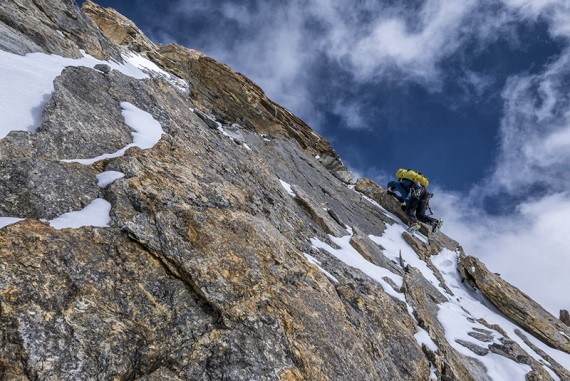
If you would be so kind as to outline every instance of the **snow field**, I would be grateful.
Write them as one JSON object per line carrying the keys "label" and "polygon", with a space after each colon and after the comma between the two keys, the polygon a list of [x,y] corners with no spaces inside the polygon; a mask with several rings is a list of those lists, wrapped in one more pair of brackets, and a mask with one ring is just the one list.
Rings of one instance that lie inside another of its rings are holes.
{"label": "snow field", "polygon": [[[438,320],[444,328],[447,340],[456,350],[466,356],[475,358],[483,363],[489,376],[494,380],[524,381],[527,374],[532,368],[491,352],[483,356],[478,355],[455,341],[461,340],[486,349],[488,344],[484,344],[469,336],[468,332],[477,332],[476,329],[490,331],[494,342],[500,344],[499,339],[503,337],[500,333],[477,322],[478,319],[484,319],[490,324],[497,324],[506,330],[509,339],[515,341],[528,353],[541,363],[546,364],[545,360],[532,350],[514,331],[519,329],[538,347],[567,369],[570,369],[570,355],[549,347],[501,315],[482,295],[467,287],[462,283],[457,270],[457,253],[444,249],[438,255],[430,257],[433,265],[438,269],[454,296],[449,295],[440,285],[439,281],[433,272],[427,265],[413,250],[402,237],[406,226],[395,216],[373,201],[367,198],[397,223],[387,226],[382,236],[368,236],[376,243],[384,248],[384,256],[398,264],[401,256],[405,263],[419,269],[427,280],[448,298],[448,302],[439,304]],[[340,238],[328,236],[341,249],[335,249],[316,238],[311,240],[313,246],[324,250],[348,265],[360,270],[379,283],[386,292],[397,299],[406,302],[404,294],[395,291],[383,278],[387,276],[400,287],[404,279],[367,261],[349,244],[351,235]],[[437,346],[433,342],[426,331],[420,328],[415,336],[420,346],[424,344],[432,350],[437,350]],[[545,364],[544,367],[555,380],[560,380]],[[417,238],[427,243],[427,238],[420,234],[416,234]],[[409,313],[413,317],[413,309],[408,305]]]}

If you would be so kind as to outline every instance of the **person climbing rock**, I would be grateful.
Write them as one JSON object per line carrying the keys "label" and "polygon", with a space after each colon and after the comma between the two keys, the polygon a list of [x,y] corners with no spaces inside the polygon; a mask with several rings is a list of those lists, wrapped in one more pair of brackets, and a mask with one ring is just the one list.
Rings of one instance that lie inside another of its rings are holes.
{"label": "person climbing rock", "polygon": [[426,211],[430,209],[429,205],[429,201],[434,194],[429,193],[425,187],[422,187],[418,190],[413,192],[410,201],[406,206],[406,214],[411,224],[418,225],[418,221],[425,223],[431,226],[432,230],[432,233],[436,233],[440,229],[443,224],[443,220],[434,218],[426,215]]}
{"label": "person climbing rock", "polygon": [[396,174],[397,181],[392,181],[387,184],[388,193],[394,196],[403,204],[402,209],[407,213],[409,229],[418,230],[420,229],[419,221],[428,224],[432,227],[432,233],[436,233],[443,224],[443,220],[430,217],[426,215],[426,210],[431,210],[429,207],[429,201],[433,194],[429,193],[426,188],[429,184],[428,179],[420,172],[404,169],[399,169]]}
{"label": "person climbing rock", "polygon": [[[411,199],[410,196],[412,191],[418,191],[422,187],[427,187],[429,183],[428,179],[423,176],[420,172],[404,169],[399,169],[396,173],[397,181],[390,181],[387,185],[388,193],[395,197],[402,203],[408,204]],[[395,192],[399,192],[399,195]]]}

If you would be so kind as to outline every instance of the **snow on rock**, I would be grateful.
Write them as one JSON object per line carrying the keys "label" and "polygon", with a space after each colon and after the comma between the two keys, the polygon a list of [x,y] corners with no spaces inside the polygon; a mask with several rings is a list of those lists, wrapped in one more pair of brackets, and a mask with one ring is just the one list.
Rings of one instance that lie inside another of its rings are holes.
{"label": "snow on rock", "polygon": [[439,349],[438,347],[429,336],[428,332],[423,329],[420,328],[419,330],[414,336],[420,346],[424,345],[429,349],[434,352],[435,352]]}
{"label": "snow on rock", "polygon": [[287,192],[290,196],[295,197],[296,197],[296,195],[292,188],[290,184],[280,179],[279,180],[280,182],[283,187]]}
{"label": "snow on rock", "polygon": [[321,262],[319,261],[315,258],[308,254],[304,253],[304,255],[310,263],[314,264],[317,267],[330,279],[334,281],[335,283],[339,283],[338,279],[335,277],[329,272],[325,270],[321,267]]}
{"label": "snow on rock", "polygon": [[0,217],[0,229],[4,227],[18,222],[24,219],[21,218],[13,217]]}
{"label": "snow on rock", "polygon": [[80,228],[86,226],[106,227],[111,219],[109,215],[111,208],[111,204],[107,201],[103,199],[95,199],[82,210],[66,213],[59,217],[49,221],[49,224],[56,229],[73,228]]}
{"label": "snow on rock", "polygon": [[[525,380],[525,376],[531,369],[528,365],[520,364],[491,352],[483,356],[475,354],[465,346],[458,343],[458,340],[468,344],[481,345],[467,333],[479,330],[491,330],[486,326],[473,321],[483,319],[490,324],[496,324],[504,329],[508,335],[508,339],[515,341],[538,361],[543,362],[542,358],[519,337],[514,331],[522,329],[504,317],[478,292],[466,288],[457,271],[457,253],[444,249],[441,253],[431,258],[432,262],[438,269],[443,276],[447,285],[453,292],[455,296],[447,303],[443,303],[439,305],[438,319],[444,328],[448,342],[458,351],[466,356],[475,357],[486,366],[489,376],[494,380]],[[532,343],[545,352],[564,367],[570,370],[570,355],[554,349],[527,334]],[[495,343],[500,344],[502,336],[499,332],[491,331]]]}
{"label": "snow on rock", "polygon": [[54,91],[53,82],[66,66],[82,66],[93,67],[98,64],[106,64],[126,75],[139,79],[148,78],[147,74],[131,63],[122,64],[98,60],[91,56],[87,55],[80,59],[74,59],[40,53],[31,53],[24,56],[0,51],[0,98],[0,139],[5,137],[11,131],[27,131],[34,132],[40,126],[42,119],[42,112],[49,99]]}
{"label": "snow on rock", "polygon": [[121,106],[123,109],[122,114],[125,120],[125,122],[130,128],[134,130],[133,134],[133,145],[145,149],[151,148],[158,143],[161,137],[164,132],[159,122],[157,121],[148,113],[127,102],[121,102]]}
{"label": "snow on rock", "polygon": [[393,289],[392,286],[383,278],[390,278],[399,289],[403,283],[403,278],[395,274],[382,267],[374,265],[365,259],[350,243],[352,234],[339,238],[329,235],[329,238],[341,249],[336,249],[316,238],[311,239],[312,245],[316,248],[323,249],[337,258],[346,264],[360,270],[369,276],[381,285],[385,292],[399,300],[405,301],[403,294]]}
{"label": "snow on rock", "polygon": [[78,159],[62,160],[65,162],[74,162],[86,165],[92,164],[103,159],[123,156],[126,151],[132,147],[138,147],[142,149],[148,149],[157,144],[164,132],[160,123],[153,118],[152,115],[127,102],[121,102],[122,112],[126,124],[132,129],[133,143],[132,143],[113,153],[104,154],[93,158],[85,159]]}
{"label": "snow on rock", "polygon": [[116,180],[122,178],[124,178],[125,174],[121,172],[115,171],[106,171],[97,175],[98,185],[100,188],[104,188]]}

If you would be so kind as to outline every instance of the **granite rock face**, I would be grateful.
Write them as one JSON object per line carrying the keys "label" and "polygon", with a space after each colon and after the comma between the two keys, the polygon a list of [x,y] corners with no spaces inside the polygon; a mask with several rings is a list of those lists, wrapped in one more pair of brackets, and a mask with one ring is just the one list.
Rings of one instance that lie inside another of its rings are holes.
{"label": "granite rock face", "polygon": [[0,30],[6,33],[0,33],[0,47],[7,51],[21,55],[34,52],[41,52],[74,58],[78,58],[82,56],[79,50],[82,49],[97,58],[103,59],[114,58],[121,61],[119,50],[108,41],[94,24],[77,6],[75,0],[3,0],[0,9]]}
{"label": "granite rock face", "polygon": [[[455,299],[458,287],[445,284],[451,275],[440,271],[435,258],[444,250],[463,255],[459,244],[443,234],[423,237],[406,235],[386,240],[414,253],[415,262],[394,258],[391,247],[379,245],[373,240],[403,228],[404,217],[397,202],[372,180],[362,179],[350,186],[351,177],[330,145],[292,114],[269,100],[253,82],[200,53],[178,46],[157,46],[145,37],[132,22],[115,12],[86,1],[83,9],[101,28],[94,30],[74,3],[62,0],[46,3],[31,0],[24,11],[39,28],[17,26],[16,1],[9,1],[1,20],[12,29],[0,47],[13,50],[40,49],[73,56],[75,47],[97,40],[103,53],[143,52],[158,65],[190,83],[189,94],[156,73],[148,79],[135,79],[106,68],[66,67],[54,81],[54,94],[44,109],[42,126],[34,133],[13,131],[0,141],[0,216],[27,218],[0,229],[0,380],[429,380],[491,380],[483,360],[491,356],[525,366],[527,380],[552,380],[546,366],[562,380],[568,375],[564,367],[534,345],[522,331],[510,338],[502,328],[482,320],[461,339],[450,340],[439,315]],[[83,165],[64,160],[91,158],[123,148],[133,140],[121,112],[121,102],[128,102],[158,121],[165,133],[152,149],[130,148],[122,155]],[[109,226],[56,229],[38,219],[51,219],[67,212],[80,210],[96,198],[103,198],[112,205]],[[462,258],[460,269],[468,281],[495,304],[482,264],[472,274]],[[563,340],[553,332],[522,322],[526,332],[565,351]],[[109,171],[121,172],[125,176],[100,189],[96,175]],[[52,35],[41,28],[64,31],[64,40],[43,41],[37,34]],[[514,309],[537,307],[522,298]],[[367,264],[372,273],[354,265],[354,258]],[[500,286],[515,295],[515,289],[503,281]],[[78,31],[67,25],[76,19]]]}
{"label": "granite rock face", "polygon": [[303,149],[313,156],[323,156],[323,164],[341,180],[348,183],[354,177],[344,165],[334,150],[326,140],[315,132],[300,119],[286,109],[270,100],[260,87],[243,75],[199,52],[175,44],[163,45],[155,45],[129,20],[112,9],[101,7],[87,0],[82,9],[95,21],[109,40],[118,45],[131,47],[134,51],[143,52],[160,66],[171,71],[181,78],[188,80],[190,87],[190,96],[196,108],[213,115],[224,124],[231,125],[235,123],[254,130],[258,133],[276,137],[286,137],[295,139]]}

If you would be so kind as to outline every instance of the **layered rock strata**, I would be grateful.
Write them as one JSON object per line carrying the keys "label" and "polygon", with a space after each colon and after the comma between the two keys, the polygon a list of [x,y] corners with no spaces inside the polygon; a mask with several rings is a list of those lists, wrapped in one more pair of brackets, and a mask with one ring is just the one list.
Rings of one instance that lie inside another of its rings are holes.
{"label": "layered rock strata", "polygon": [[[158,75],[136,80],[119,72],[69,66],[54,80],[54,94],[44,109],[42,126],[35,132],[14,131],[0,141],[0,215],[26,219],[0,229],[0,380],[53,380],[104,379],[155,380],[490,380],[485,361],[491,355],[524,368],[527,380],[535,380],[568,379],[568,372],[521,331],[517,342],[505,329],[466,313],[476,326],[467,339],[450,340],[440,316],[459,291],[472,292],[471,284],[498,306],[501,298],[494,290],[496,283],[511,296],[520,296],[513,287],[490,276],[484,266],[464,256],[458,243],[443,234],[423,238],[404,234],[401,247],[412,251],[419,262],[396,260],[375,239],[399,229],[403,215],[396,201],[372,180],[361,179],[354,189],[346,183],[351,179],[331,146],[295,116],[269,100],[256,84],[203,54],[178,46],[156,46],[135,25],[114,11],[86,2],[83,9],[101,28],[97,30],[71,1],[28,2],[20,9],[10,0],[2,11],[0,30],[9,30],[3,48],[20,55],[31,49],[73,56],[80,47],[111,56],[125,52],[143,53],[159,66],[190,82],[189,94]],[[131,148],[123,155],[83,165],[62,160],[96,157],[129,145],[132,133],[120,110],[124,101],[150,115],[165,131],[158,143],[149,149]],[[112,206],[106,227],[54,228],[46,221],[102,197]],[[566,352],[565,339],[553,332],[559,324],[545,315],[549,327],[520,323],[527,332]],[[461,271],[468,285],[446,284],[450,277],[436,261],[444,250],[461,256]],[[514,320],[513,313],[542,313],[534,303],[521,297],[503,315]],[[351,249],[381,276],[376,277],[347,261]],[[113,170],[125,176],[104,187],[98,185],[96,175]],[[36,28],[19,24],[23,13]],[[333,254],[346,242],[343,254]]]}

